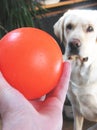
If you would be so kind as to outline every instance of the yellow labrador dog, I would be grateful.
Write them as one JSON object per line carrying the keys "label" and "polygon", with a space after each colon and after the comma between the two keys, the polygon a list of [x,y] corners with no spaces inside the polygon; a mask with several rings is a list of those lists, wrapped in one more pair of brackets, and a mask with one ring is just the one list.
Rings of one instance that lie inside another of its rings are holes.
{"label": "yellow labrador dog", "polygon": [[[71,60],[72,68],[71,78],[70,82],[70,86],[68,92],[68,96],[71,102],[74,115],[74,130],[82,130],[82,129],[84,118],[88,119],[88,120],[97,122],[97,11],[95,10],[69,10],[55,23],[54,28],[54,32],[56,35],[56,36],[60,38],[60,40],[64,42],[65,48],[65,52],[64,56],[65,60],[69,59]],[[89,130],[97,130],[97,124],[95,124],[95,125],[88,129]]]}

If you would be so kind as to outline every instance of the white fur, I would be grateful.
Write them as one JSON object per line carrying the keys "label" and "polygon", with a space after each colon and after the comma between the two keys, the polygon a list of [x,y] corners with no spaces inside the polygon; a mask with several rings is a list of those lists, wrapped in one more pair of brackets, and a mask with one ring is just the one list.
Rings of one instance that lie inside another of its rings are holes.
{"label": "white fur", "polygon": [[[57,37],[59,37],[62,42],[63,40],[66,50],[64,56],[66,61],[67,58],[68,60],[69,51],[69,47],[68,43],[73,39],[78,39],[81,43],[81,45],[79,55],[82,57],[88,57],[88,60],[82,64],[80,60],[78,59],[74,61],[72,61],[72,70],[70,84],[68,92],[68,96],[71,102],[73,110],[74,116],[74,130],[82,130],[83,122],[84,118],[88,119],[88,120],[97,122],[97,11],[89,10],[69,10],[55,23],[54,27],[54,31]],[[86,31],[88,27],[88,26],[92,26],[94,30],[92,32],[88,32]],[[66,29],[67,24],[72,24],[73,26],[74,27],[70,30]],[[94,126],[89,129],[90,130],[97,130],[97,125]]]}

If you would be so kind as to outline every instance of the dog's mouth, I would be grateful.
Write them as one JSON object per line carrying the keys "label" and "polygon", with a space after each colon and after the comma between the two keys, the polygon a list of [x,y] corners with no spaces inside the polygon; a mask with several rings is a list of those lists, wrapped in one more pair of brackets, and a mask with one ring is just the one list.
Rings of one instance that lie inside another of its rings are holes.
{"label": "dog's mouth", "polygon": [[69,61],[70,60],[74,60],[73,61],[79,60],[83,63],[88,61],[88,57],[82,57],[78,55],[72,55],[68,56]]}

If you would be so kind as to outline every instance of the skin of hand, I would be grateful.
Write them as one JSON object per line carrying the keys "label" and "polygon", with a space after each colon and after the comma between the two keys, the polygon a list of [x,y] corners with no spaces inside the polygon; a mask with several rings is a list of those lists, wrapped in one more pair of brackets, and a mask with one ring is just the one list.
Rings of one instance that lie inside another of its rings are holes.
{"label": "skin of hand", "polygon": [[0,110],[2,125],[2,130],[62,130],[62,126],[63,122],[62,115],[63,105],[65,100],[69,82],[71,70],[70,64],[69,62],[65,62],[64,64],[62,76],[61,76],[60,80],[54,90],[53,90],[48,94],[44,100],[33,100],[29,101],[19,92],[15,89],[11,87],[3,77],[1,73],[0,74]]}

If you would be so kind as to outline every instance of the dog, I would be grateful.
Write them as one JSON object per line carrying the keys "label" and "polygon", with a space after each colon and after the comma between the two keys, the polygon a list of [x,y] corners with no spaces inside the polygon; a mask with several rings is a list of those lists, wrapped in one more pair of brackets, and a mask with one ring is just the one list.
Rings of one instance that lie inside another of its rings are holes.
{"label": "dog", "polygon": [[[74,118],[74,130],[81,130],[83,129],[83,125],[84,119],[86,119],[92,121],[97,122],[97,11],[95,10],[89,10],[73,9],[75,10],[70,10],[66,11],[63,15],[54,25],[54,32],[56,36],[60,39],[60,41],[64,43],[65,48],[65,52],[63,56],[65,60],[70,60],[71,64],[72,71],[71,74],[70,83],[67,95],[72,105],[73,114]],[[87,129],[89,130],[97,130],[97,124],[96,124],[90,128]]]}

